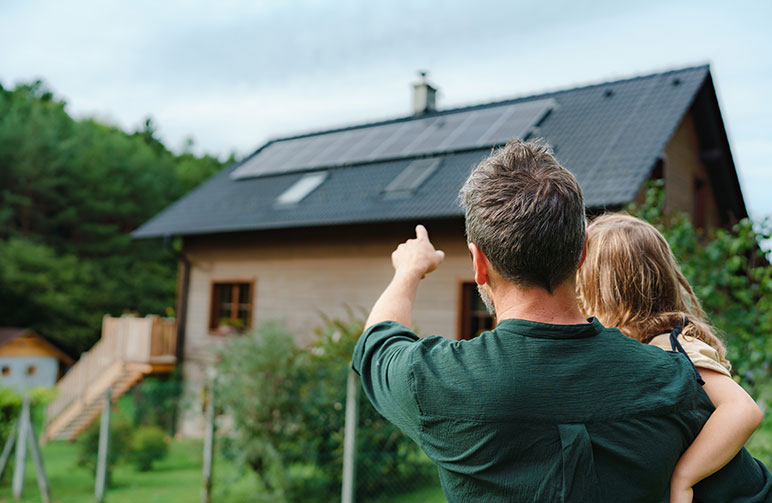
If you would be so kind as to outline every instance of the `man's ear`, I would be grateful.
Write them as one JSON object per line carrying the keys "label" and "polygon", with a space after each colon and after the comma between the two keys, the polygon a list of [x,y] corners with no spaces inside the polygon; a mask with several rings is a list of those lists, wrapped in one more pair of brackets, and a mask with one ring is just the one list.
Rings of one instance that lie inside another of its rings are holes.
{"label": "man's ear", "polygon": [[582,252],[580,258],[577,268],[577,269],[581,268],[585,260],[586,256],[587,247],[588,235],[586,231],[585,234],[585,238],[584,240]]}
{"label": "man's ear", "polygon": [[482,251],[478,248],[476,244],[469,242],[468,247],[472,256],[472,260],[475,273],[475,282],[479,285],[483,285],[487,283],[489,279],[488,262],[487,258]]}

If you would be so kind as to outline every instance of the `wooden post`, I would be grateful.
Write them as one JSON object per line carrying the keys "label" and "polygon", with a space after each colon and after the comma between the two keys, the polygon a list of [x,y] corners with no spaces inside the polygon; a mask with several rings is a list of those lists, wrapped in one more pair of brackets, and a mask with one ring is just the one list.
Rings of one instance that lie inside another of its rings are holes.
{"label": "wooden post", "polygon": [[342,488],[341,499],[342,503],[354,503],[355,499],[356,483],[356,439],[358,423],[359,409],[359,390],[360,388],[359,377],[353,370],[349,370],[347,385],[347,392],[345,417],[343,467]]}
{"label": "wooden post", "polygon": [[205,423],[202,472],[203,484],[201,492],[201,503],[210,503],[211,498],[213,466],[215,403],[215,390],[216,372],[214,368],[210,368],[207,373],[209,378],[208,380],[205,415]]}
{"label": "wooden post", "polygon": [[110,423],[111,415],[111,389],[109,388],[105,391],[103,408],[101,418],[96,477],[95,488],[95,497],[97,503],[103,503],[107,479],[109,444]]}
{"label": "wooden post", "polygon": [[50,485],[44,467],[42,457],[35,430],[30,419],[29,427],[29,434],[28,438],[36,471],[37,482],[41,496],[42,503],[50,503]]}
{"label": "wooden post", "polygon": [[16,437],[18,428],[18,422],[13,428],[10,433],[2,452],[2,455],[0,455],[0,481],[3,476],[15,444]]}
{"label": "wooden post", "polygon": [[23,495],[23,487],[26,459],[27,436],[29,435],[30,413],[29,395],[25,393],[21,414],[18,424],[18,436],[16,444],[16,455],[12,489],[14,499],[21,499]]}

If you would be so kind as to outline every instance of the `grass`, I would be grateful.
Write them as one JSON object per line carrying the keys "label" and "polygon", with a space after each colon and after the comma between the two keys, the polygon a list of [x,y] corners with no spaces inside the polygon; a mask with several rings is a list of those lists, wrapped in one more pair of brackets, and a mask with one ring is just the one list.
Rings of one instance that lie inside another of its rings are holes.
{"label": "grass", "polygon": [[[200,440],[185,439],[172,442],[168,457],[156,463],[151,472],[138,472],[131,464],[121,463],[114,468],[112,485],[107,491],[105,501],[109,503],[186,503],[199,501],[201,488],[202,444]],[[52,442],[43,447],[44,465],[49,478],[53,503],[94,503],[94,473],[76,465],[77,445],[64,442]],[[248,471],[240,471],[224,458],[217,456],[215,461],[213,502],[218,503],[251,503],[259,500],[259,483],[256,476]],[[431,485],[407,494],[379,501],[385,503],[444,503],[445,499],[439,486]],[[28,456],[24,488],[24,503],[37,503],[41,501],[35,478],[34,467]],[[0,488],[0,502],[13,501],[10,485],[12,474],[12,468],[6,472]]]}
{"label": "grass", "polygon": [[[131,464],[121,463],[114,468],[112,486],[107,490],[106,503],[185,503],[199,501],[201,488],[202,444],[200,440],[185,439],[172,441],[168,457],[156,463],[152,472],[138,472]],[[53,501],[59,503],[93,503],[94,473],[76,465],[77,445],[65,442],[53,442],[43,446],[43,457],[51,488]],[[259,501],[260,483],[252,472],[239,470],[229,461],[218,455],[215,459],[213,502],[218,503],[252,503]],[[446,501],[437,479],[425,486],[408,493],[370,499],[379,503],[442,503]],[[768,466],[772,466],[772,414],[768,415],[747,446],[749,451]],[[41,502],[36,482],[33,465],[28,453],[28,458],[24,489],[25,503]],[[13,501],[10,485],[12,465],[0,484],[0,502]]]}

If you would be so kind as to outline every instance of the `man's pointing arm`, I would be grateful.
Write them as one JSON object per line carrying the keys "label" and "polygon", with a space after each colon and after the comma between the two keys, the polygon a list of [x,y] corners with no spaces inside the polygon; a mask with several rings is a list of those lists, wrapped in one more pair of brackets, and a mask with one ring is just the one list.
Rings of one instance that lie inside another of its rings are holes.
{"label": "man's pointing arm", "polygon": [[418,284],[423,277],[437,268],[444,258],[444,252],[435,249],[429,239],[427,231],[423,225],[417,225],[416,230],[416,237],[401,244],[392,254],[392,262],[395,273],[390,283],[374,305],[366,323],[366,329],[378,323],[385,321],[394,321],[409,327],[411,323],[413,306]]}

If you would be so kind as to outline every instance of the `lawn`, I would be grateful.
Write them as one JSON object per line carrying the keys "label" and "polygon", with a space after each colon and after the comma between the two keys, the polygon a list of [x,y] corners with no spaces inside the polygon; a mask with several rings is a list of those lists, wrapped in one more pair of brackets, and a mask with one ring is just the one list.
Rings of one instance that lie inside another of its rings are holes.
{"label": "lawn", "polygon": [[[105,503],[187,503],[199,501],[202,482],[201,473],[202,445],[201,440],[175,440],[171,445],[169,457],[156,463],[152,472],[139,472],[131,465],[122,462],[116,466],[113,473],[113,485],[107,490]],[[77,445],[64,442],[52,442],[43,447],[44,462],[51,486],[53,501],[59,503],[93,503],[94,473],[76,465]],[[257,496],[259,484],[254,474],[241,472],[228,461],[219,456],[215,459],[214,492],[213,503],[251,503],[262,500]],[[444,503],[445,499],[439,486],[433,485],[391,499],[377,500],[384,503]],[[32,463],[28,461],[24,489],[25,502],[36,503],[40,501]],[[12,476],[7,471],[0,487],[0,501],[12,501],[10,483]]]}
{"label": "lawn", "polygon": [[[202,445],[200,440],[185,439],[172,442],[169,456],[156,464],[152,472],[139,472],[131,465],[122,462],[114,470],[112,487],[107,491],[106,503],[186,503],[200,501]],[[76,465],[77,445],[65,442],[52,442],[43,447],[44,462],[49,477],[54,503],[93,503],[94,475],[89,471]],[[214,493],[213,503],[252,503],[262,501],[259,497],[259,483],[253,474],[239,471],[227,460],[217,455],[215,462]],[[436,481],[426,486],[402,495],[370,499],[379,503],[445,503],[445,498]],[[772,452],[772,414],[768,416],[749,444],[749,451],[769,465]],[[36,503],[40,501],[32,463],[28,458],[24,492],[25,502]],[[10,485],[11,473],[7,471],[0,487],[0,502],[12,501]]]}

